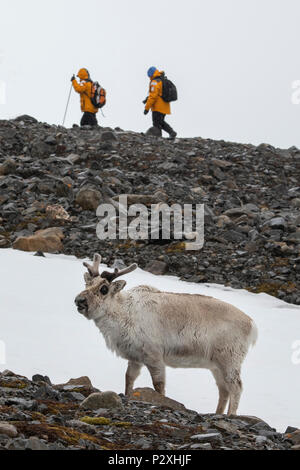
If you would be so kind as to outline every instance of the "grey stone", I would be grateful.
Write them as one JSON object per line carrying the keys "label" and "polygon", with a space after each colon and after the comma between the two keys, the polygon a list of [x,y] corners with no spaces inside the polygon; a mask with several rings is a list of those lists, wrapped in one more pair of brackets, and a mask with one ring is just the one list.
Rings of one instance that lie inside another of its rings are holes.
{"label": "grey stone", "polygon": [[212,450],[212,447],[210,443],[206,443],[200,444],[201,443],[197,444],[192,444],[190,447],[190,449],[195,450]]}
{"label": "grey stone", "polygon": [[102,142],[113,142],[118,141],[118,138],[115,132],[111,131],[104,131],[101,133],[100,140]]}
{"label": "grey stone", "polygon": [[146,265],[145,270],[153,274],[158,275],[162,275],[166,273],[168,269],[167,263],[166,263],[162,261],[155,260],[151,261]]}
{"label": "grey stone", "polygon": [[99,205],[101,201],[102,197],[101,192],[93,188],[89,187],[84,187],[77,193],[76,198],[76,202],[82,209],[95,211]]}
{"label": "grey stone", "polygon": [[205,434],[199,434],[191,436],[191,438],[190,439],[194,441],[203,441],[210,442],[219,441],[222,439],[222,435],[219,433],[209,433]]}
{"label": "grey stone", "polygon": [[16,437],[18,434],[18,432],[15,426],[6,422],[1,422],[0,420],[0,435],[3,434],[9,437]]}
{"label": "grey stone", "polygon": [[48,450],[48,448],[47,444],[40,439],[34,436],[30,436],[28,440],[25,448],[29,450],[33,450],[37,451]]}
{"label": "grey stone", "polygon": [[161,130],[156,127],[150,127],[147,131],[145,135],[148,137],[148,136],[153,137],[162,137],[162,133]]}
{"label": "grey stone", "polygon": [[109,409],[114,408],[118,408],[122,407],[122,401],[120,397],[114,392],[110,391],[105,392],[93,393],[86,398],[80,405],[80,408],[91,410],[97,410],[100,408],[107,408]]}
{"label": "grey stone", "polygon": [[[39,374],[35,374],[34,376],[33,374],[32,381],[35,382],[44,382],[51,386],[52,385],[50,380],[48,376],[44,376]],[[40,256],[44,257],[46,256],[42,253],[38,254],[37,252],[35,255],[36,256]]]}

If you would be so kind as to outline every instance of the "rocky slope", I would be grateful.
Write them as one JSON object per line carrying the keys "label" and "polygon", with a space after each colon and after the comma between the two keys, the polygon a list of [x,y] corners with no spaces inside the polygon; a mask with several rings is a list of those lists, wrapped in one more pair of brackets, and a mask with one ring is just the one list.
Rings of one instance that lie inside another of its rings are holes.
{"label": "rocky slope", "polygon": [[131,399],[113,392],[104,392],[94,389],[88,378],[71,379],[67,384],[53,385],[48,377],[37,375],[30,380],[5,370],[0,376],[0,450],[62,450],[66,449],[83,450],[210,450],[214,449],[225,450],[229,449],[236,450],[296,450],[300,449],[300,431],[289,427],[284,434],[278,433],[266,423],[258,418],[251,416],[202,415],[187,409],[181,404],[171,399],[162,397],[151,389],[136,389]]}
{"label": "rocky slope", "polygon": [[[58,252],[84,257],[99,251],[107,264],[112,265],[116,259],[121,259],[127,264],[134,261],[141,267],[156,273],[173,273],[188,281],[220,283],[257,292],[266,292],[293,303],[300,304],[300,295],[297,288],[300,278],[300,151],[296,148],[281,150],[265,144],[254,146],[198,138],[178,139],[174,142],[141,134],[101,128],[96,129],[64,128],[36,122],[32,117],[25,116],[9,121],[0,121],[0,247],[12,247],[31,251]],[[198,204],[205,203],[205,244],[201,251],[186,251],[182,240],[158,240],[136,241],[130,240],[100,241],[96,235],[97,218],[95,211],[99,203],[114,201],[121,194],[129,194],[129,203],[140,202],[148,205],[160,203]]]}

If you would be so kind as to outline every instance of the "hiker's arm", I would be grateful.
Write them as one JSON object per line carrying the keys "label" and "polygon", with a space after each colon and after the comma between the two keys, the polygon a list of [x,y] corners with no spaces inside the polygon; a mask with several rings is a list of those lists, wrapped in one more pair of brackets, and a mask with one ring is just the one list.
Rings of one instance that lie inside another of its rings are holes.
{"label": "hiker's arm", "polygon": [[158,82],[155,81],[151,83],[150,87],[150,91],[149,96],[146,103],[145,108],[147,111],[152,108],[158,98],[159,94],[159,89]]}
{"label": "hiker's arm", "polygon": [[81,94],[86,92],[87,90],[87,83],[78,83],[75,78],[72,82],[73,88],[74,86],[75,91]]}

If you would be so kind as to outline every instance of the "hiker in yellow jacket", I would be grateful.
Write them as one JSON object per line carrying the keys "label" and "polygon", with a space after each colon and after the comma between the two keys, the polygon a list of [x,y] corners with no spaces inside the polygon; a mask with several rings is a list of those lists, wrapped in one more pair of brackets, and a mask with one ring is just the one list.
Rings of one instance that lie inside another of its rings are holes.
{"label": "hiker in yellow jacket", "polygon": [[148,113],[151,108],[152,114],[153,126],[157,128],[161,131],[162,130],[166,131],[169,135],[171,139],[175,139],[177,133],[172,129],[170,125],[165,122],[165,116],[171,114],[170,103],[165,102],[162,97],[162,79],[160,78],[163,73],[157,70],[156,67],[150,67],[147,73],[148,77],[150,78],[149,95],[145,102],[145,106],[144,115],[149,114]]}
{"label": "hiker in yellow jacket", "polygon": [[77,76],[80,80],[79,84],[73,74],[71,80],[73,87],[76,92],[80,94],[81,111],[84,113],[81,120],[80,125],[82,126],[86,125],[97,126],[96,114],[99,110],[91,103],[92,90],[92,86],[93,82],[90,78],[90,75],[87,69],[81,68],[78,73]]}

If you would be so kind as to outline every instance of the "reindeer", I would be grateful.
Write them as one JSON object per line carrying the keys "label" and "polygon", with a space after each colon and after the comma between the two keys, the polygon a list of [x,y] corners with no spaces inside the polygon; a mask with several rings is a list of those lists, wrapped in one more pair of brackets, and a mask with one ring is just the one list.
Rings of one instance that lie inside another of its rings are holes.
{"label": "reindeer", "polygon": [[138,268],[136,263],[122,270],[115,269],[113,273],[106,271],[99,273],[101,256],[95,253],[92,265],[84,263],[88,271],[84,276],[86,289],[77,296],[75,301],[78,311],[88,319],[93,320],[101,332],[109,349],[128,361],[126,376],[125,395],[132,395],[133,387],[143,365],[147,367],[151,375],[154,388],[160,394],[165,395],[165,367],[182,368],[207,368],[212,372],[219,390],[219,398],[216,413],[223,414],[229,400],[228,415],[236,414],[242,390],[242,384],[240,376],[241,366],[250,346],[255,344],[257,337],[257,329],[253,320],[236,307],[211,297],[195,294],[163,292],[155,288],[143,285],[122,292],[127,281],[115,279]]}

